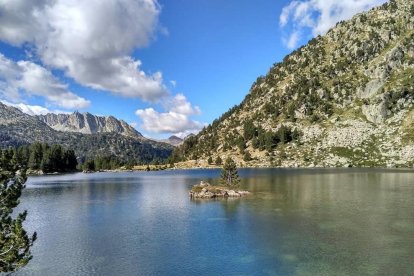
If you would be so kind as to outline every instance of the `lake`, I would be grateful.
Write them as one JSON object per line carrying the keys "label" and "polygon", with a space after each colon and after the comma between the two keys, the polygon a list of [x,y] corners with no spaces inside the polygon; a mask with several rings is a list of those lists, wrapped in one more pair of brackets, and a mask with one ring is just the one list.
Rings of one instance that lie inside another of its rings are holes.
{"label": "lake", "polygon": [[30,231],[37,230],[38,238],[32,250],[34,259],[16,275],[379,275],[409,275],[414,273],[414,170],[366,169],[242,169],[240,173],[242,180],[242,188],[250,190],[254,195],[241,199],[191,201],[188,196],[189,188],[203,179],[215,184],[220,174],[219,170],[188,170],[174,171],[77,174],[57,176],[30,177],[19,207],[29,211],[25,227]]}

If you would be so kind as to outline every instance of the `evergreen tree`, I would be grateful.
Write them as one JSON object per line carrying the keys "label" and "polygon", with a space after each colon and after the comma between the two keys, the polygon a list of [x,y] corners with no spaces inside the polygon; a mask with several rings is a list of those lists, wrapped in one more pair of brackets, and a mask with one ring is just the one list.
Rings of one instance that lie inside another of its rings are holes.
{"label": "evergreen tree", "polygon": [[28,159],[29,161],[30,151],[29,146],[25,145],[23,145],[17,149],[17,155],[18,163],[19,163],[21,167],[26,169],[28,166]]}
{"label": "evergreen tree", "polygon": [[300,139],[300,135],[301,135],[298,129],[296,128],[295,128],[292,133],[292,140],[294,141],[298,141]]}
{"label": "evergreen tree", "polygon": [[3,170],[12,171],[13,169],[13,165],[11,161],[12,161],[13,156],[13,152],[12,148],[9,148],[2,151],[1,161],[3,168]]}
{"label": "evergreen tree", "polygon": [[236,164],[232,158],[228,157],[226,160],[221,173],[221,178],[220,180],[223,185],[231,187],[236,187],[239,185],[240,181],[237,169]]}
{"label": "evergreen tree", "polygon": [[95,164],[94,160],[87,160],[83,165],[83,169],[87,171],[95,171],[96,167],[95,169]]}
{"label": "evergreen tree", "polygon": [[72,171],[76,170],[77,163],[77,159],[74,150],[65,150],[63,156],[64,169],[68,171]]}
{"label": "evergreen tree", "polygon": [[215,164],[218,165],[222,165],[222,160],[220,156],[218,156],[215,161]]}
{"label": "evergreen tree", "polygon": [[244,155],[243,160],[247,162],[252,160],[251,155],[249,151],[245,151]]}
{"label": "evergreen tree", "polygon": [[257,135],[257,130],[255,126],[251,120],[247,120],[244,124],[245,125],[243,127],[244,131],[243,135],[245,140],[248,141],[253,138],[253,137]]}
{"label": "evergreen tree", "polygon": [[35,170],[39,170],[42,161],[43,155],[42,145],[39,143],[35,143],[31,145],[30,150],[30,154],[28,164],[29,168]]}
{"label": "evergreen tree", "polygon": [[211,156],[210,156],[207,161],[209,165],[213,164],[213,160]]}
{"label": "evergreen tree", "polygon": [[63,157],[62,147],[59,145],[53,145],[50,149],[50,160],[51,170],[54,171],[62,171],[64,170]]}
{"label": "evergreen tree", "polygon": [[52,172],[53,168],[51,161],[50,155],[50,151],[48,149],[43,153],[42,158],[42,160],[40,165],[40,169],[45,173]]}
{"label": "evergreen tree", "polygon": [[36,239],[36,231],[30,238],[22,225],[25,220],[27,215],[27,211],[24,212],[12,217],[13,209],[19,204],[19,200],[21,193],[25,186],[26,178],[24,174],[0,172],[0,193],[1,197],[0,204],[0,272],[14,272],[28,263],[32,257],[30,249]]}

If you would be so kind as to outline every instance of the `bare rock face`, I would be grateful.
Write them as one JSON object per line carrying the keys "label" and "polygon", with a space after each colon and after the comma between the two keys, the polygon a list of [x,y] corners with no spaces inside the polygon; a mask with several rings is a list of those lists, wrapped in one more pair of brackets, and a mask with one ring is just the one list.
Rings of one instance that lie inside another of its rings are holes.
{"label": "bare rock face", "polygon": [[54,114],[40,115],[36,117],[45,123],[55,130],[66,132],[76,132],[85,134],[106,133],[117,133],[125,136],[136,137],[144,137],[131,126],[124,121],[119,120],[112,116],[106,117],[102,116],[98,116],[88,113],[83,113],[75,112],[71,114]]}
{"label": "bare rock face", "polygon": [[380,124],[381,123],[386,119],[387,115],[387,107],[385,103],[383,102],[378,103],[380,104],[367,105],[363,105],[362,108],[362,113],[366,116],[367,120],[376,124]]}

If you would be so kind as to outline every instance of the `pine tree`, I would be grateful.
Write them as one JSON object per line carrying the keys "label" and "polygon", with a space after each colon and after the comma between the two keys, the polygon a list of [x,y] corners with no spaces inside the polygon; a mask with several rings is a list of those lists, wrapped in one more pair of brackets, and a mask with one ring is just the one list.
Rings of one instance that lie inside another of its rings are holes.
{"label": "pine tree", "polygon": [[218,165],[222,165],[222,160],[220,156],[218,156],[215,161],[215,164]]}
{"label": "pine tree", "polygon": [[30,150],[30,154],[29,158],[28,165],[30,169],[36,170],[40,169],[40,167],[42,160],[43,154],[42,145],[39,143],[35,143],[31,145]]}
{"label": "pine tree", "polygon": [[48,150],[46,150],[43,154],[42,160],[40,166],[40,168],[43,172],[48,173],[53,171],[53,165],[51,161],[50,155],[50,151]]}
{"label": "pine tree", "polygon": [[96,168],[94,160],[87,160],[83,165],[83,169],[87,171],[95,171]]}
{"label": "pine tree", "polygon": [[3,149],[1,159],[2,159],[1,163],[2,163],[3,170],[12,171],[13,169],[13,165],[11,161],[12,161],[13,155],[13,151],[12,149],[13,148]]}
{"label": "pine tree", "polygon": [[245,151],[244,154],[243,160],[247,162],[252,160],[251,155],[249,151]]}
{"label": "pine tree", "polygon": [[27,215],[27,211],[24,212],[12,217],[13,210],[19,203],[19,198],[25,186],[26,176],[18,173],[2,172],[0,175],[0,193],[1,197],[0,204],[0,272],[14,272],[28,263],[32,257],[30,249],[36,239],[36,231],[30,238],[22,225],[25,220]]}
{"label": "pine tree", "polygon": [[239,185],[240,181],[237,169],[236,164],[232,158],[228,157],[226,160],[221,173],[221,183],[226,186],[232,187],[236,187]]}
{"label": "pine tree", "polygon": [[63,163],[63,156],[62,147],[59,145],[53,145],[50,149],[50,156],[49,154],[51,169],[53,171],[63,171],[64,164]]}
{"label": "pine tree", "polygon": [[77,162],[76,156],[74,150],[65,150],[63,156],[64,170],[71,171],[72,171],[76,170]]}

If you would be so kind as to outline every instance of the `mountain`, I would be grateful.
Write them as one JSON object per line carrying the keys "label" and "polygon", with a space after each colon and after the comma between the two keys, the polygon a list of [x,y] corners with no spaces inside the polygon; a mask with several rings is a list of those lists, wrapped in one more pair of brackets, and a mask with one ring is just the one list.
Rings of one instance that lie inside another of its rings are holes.
{"label": "mountain", "polygon": [[183,143],[184,139],[181,138],[174,135],[171,136],[167,139],[165,139],[160,141],[168,144],[169,144],[173,146],[177,146]]}
{"label": "mountain", "polygon": [[75,112],[71,114],[54,114],[52,113],[44,115],[40,115],[36,116],[37,118],[45,123],[52,128],[59,131],[70,132],[77,132],[85,134],[108,133],[117,133],[126,136],[143,138],[142,134],[137,131],[131,126],[124,121],[119,120],[112,116],[105,117],[101,116],[96,116],[89,113],[83,113]]}
{"label": "mountain", "polygon": [[[34,142],[44,142],[50,144],[60,144],[68,148],[74,149],[78,157],[85,158],[93,158],[99,155],[104,156],[115,156],[123,161],[134,160],[140,163],[145,163],[157,160],[166,160],[172,152],[173,147],[167,144],[154,141],[145,138],[137,132],[135,133],[127,128],[121,129],[114,128],[117,122],[122,125],[121,121],[108,117],[105,126],[102,122],[100,132],[95,128],[90,128],[96,132],[89,134],[74,132],[74,128],[67,132],[55,130],[47,124],[39,117],[26,114],[14,107],[8,106],[0,103],[0,147],[17,146],[25,144],[30,144]],[[90,115],[86,115],[92,118],[103,118]],[[117,131],[108,132],[112,127]],[[89,122],[89,126],[93,125]],[[77,116],[75,112],[73,115]]]}
{"label": "mountain", "polygon": [[186,140],[173,154],[176,160],[196,160],[201,164],[206,164],[208,157],[223,159],[230,155],[242,166],[324,167],[349,166],[414,166],[414,4],[412,0],[393,0],[366,13],[358,14],[348,21],[340,22],[325,35],[314,38],[309,43],[285,57],[282,62],[274,64],[267,74],[258,78],[241,104],[232,108],[195,136]]}

